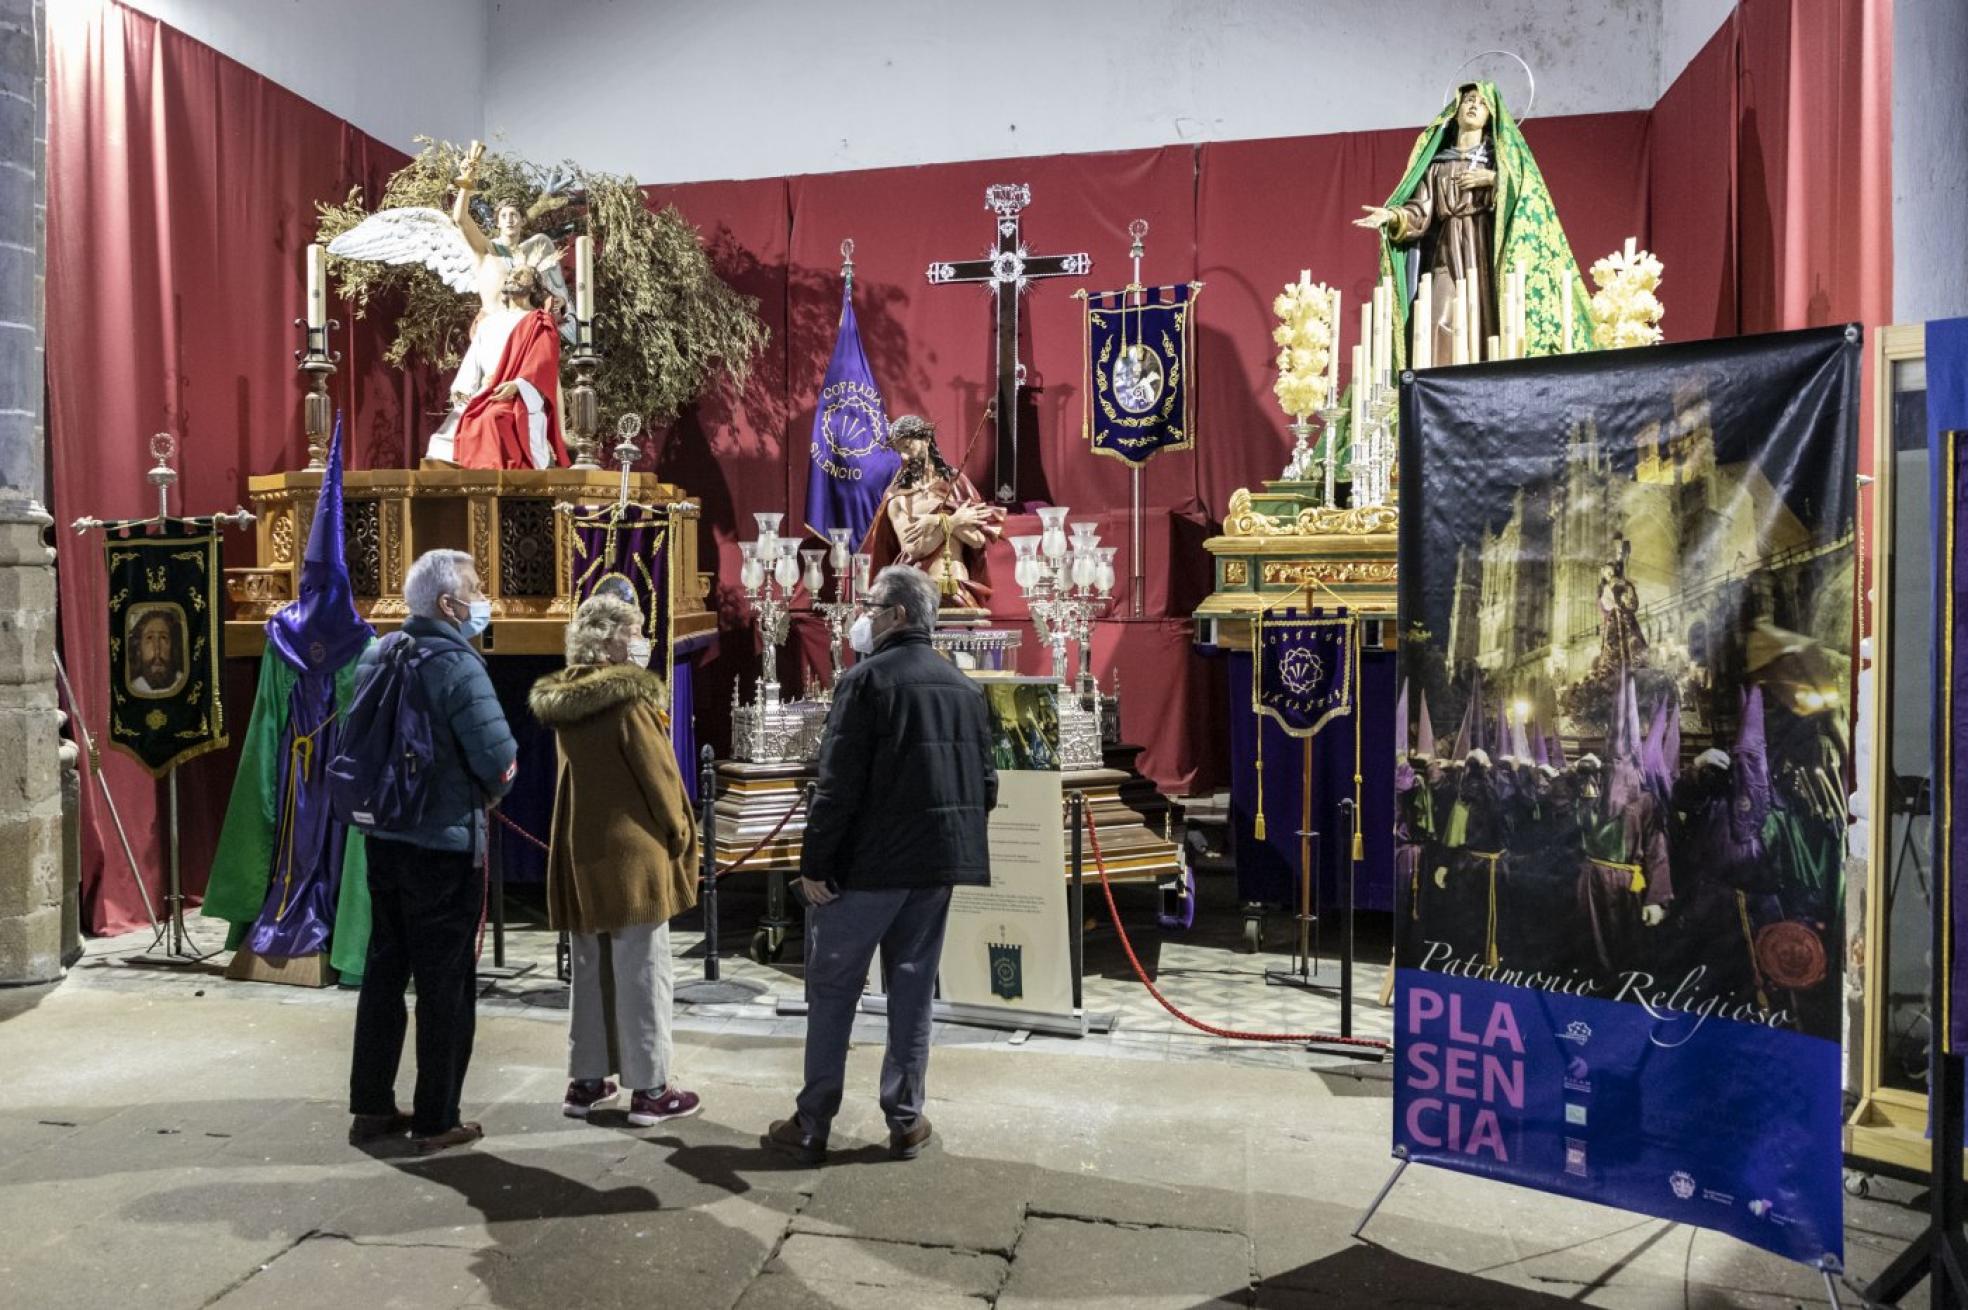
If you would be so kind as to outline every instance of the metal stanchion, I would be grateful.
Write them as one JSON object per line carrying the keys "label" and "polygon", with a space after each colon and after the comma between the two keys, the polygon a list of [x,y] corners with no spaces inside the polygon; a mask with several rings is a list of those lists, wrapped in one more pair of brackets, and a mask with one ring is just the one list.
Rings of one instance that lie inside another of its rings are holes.
{"label": "metal stanchion", "polygon": [[1072,1004],[1076,1012],[1083,1009],[1084,942],[1085,919],[1084,910],[1083,854],[1083,835],[1085,794],[1076,790],[1070,794],[1069,807],[1071,842],[1071,866],[1070,911],[1072,918],[1071,950]]}
{"label": "metal stanchion", "polygon": [[718,982],[720,975],[718,892],[716,867],[715,763],[713,749],[707,744],[700,752],[699,793],[702,812],[700,823],[700,903],[704,914],[706,952],[704,968],[705,982]]}
{"label": "metal stanchion", "polygon": [[700,750],[699,788],[700,906],[703,915],[705,955],[702,980],[682,983],[675,990],[675,1000],[691,1004],[740,1004],[751,1000],[766,990],[762,984],[742,979],[721,979],[721,964],[715,754],[708,744]]}
{"label": "metal stanchion", "polygon": [[503,830],[496,829],[488,811],[485,817],[488,861],[487,908],[493,944],[491,965],[480,964],[475,971],[478,977],[498,981],[512,980],[534,971],[538,963],[531,961],[509,966],[506,957],[506,920],[504,900],[505,883],[503,861],[505,838]]}

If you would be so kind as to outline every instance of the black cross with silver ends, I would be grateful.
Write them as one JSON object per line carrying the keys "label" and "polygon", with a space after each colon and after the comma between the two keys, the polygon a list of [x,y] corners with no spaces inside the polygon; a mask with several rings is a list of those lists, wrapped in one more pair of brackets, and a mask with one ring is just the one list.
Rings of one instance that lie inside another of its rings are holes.
{"label": "black cross with silver ends", "polygon": [[995,458],[993,468],[996,502],[1005,505],[1018,504],[1018,389],[1023,385],[1025,369],[1018,359],[1018,302],[1027,285],[1035,279],[1088,274],[1092,258],[1084,252],[1065,255],[1035,255],[1024,249],[1019,213],[1032,202],[1027,184],[998,184],[986,189],[986,207],[996,214],[996,244],[988,258],[930,264],[927,275],[931,284],[963,283],[989,285],[994,297],[996,312]]}

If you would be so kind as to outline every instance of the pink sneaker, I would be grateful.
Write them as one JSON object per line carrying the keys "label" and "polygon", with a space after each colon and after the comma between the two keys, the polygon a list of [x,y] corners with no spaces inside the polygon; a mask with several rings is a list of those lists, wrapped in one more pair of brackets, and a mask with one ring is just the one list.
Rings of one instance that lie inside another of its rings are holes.
{"label": "pink sneaker", "polygon": [[633,1094],[627,1118],[630,1124],[637,1126],[652,1126],[664,1121],[694,1115],[699,1111],[701,1103],[697,1093],[669,1088],[650,1090],[637,1090]]}
{"label": "pink sneaker", "polygon": [[563,1114],[569,1117],[586,1119],[593,1109],[613,1102],[619,1094],[619,1085],[611,1079],[594,1080],[576,1080],[569,1083],[563,1102]]}

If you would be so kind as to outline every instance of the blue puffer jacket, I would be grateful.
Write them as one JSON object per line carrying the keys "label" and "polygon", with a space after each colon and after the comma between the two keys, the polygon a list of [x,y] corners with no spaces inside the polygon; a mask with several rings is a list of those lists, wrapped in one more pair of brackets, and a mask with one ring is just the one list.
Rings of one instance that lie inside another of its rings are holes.
{"label": "blue puffer jacket", "polygon": [[[485,808],[508,792],[516,773],[517,747],[489,677],[483,656],[447,621],[413,616],[403,624],[404,633],[414,638],[427,655],[419,667],[432,717],[433,756],[432,789],[424,823],[414,830],[395,832],[376,830],[369,835],[436,850],[479,852],[485,849]],[[371,643],[358,667],[358,688],[373,673],[381,643]]]}

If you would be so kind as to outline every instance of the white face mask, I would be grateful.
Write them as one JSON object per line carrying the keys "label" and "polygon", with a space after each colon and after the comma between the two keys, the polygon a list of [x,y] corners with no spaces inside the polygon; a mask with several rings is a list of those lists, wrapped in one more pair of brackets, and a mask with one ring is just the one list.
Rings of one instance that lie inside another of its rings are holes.
{"label": "white face mask", "polygon": [[640,668],[647,668],[653,652],[653,644],[648,638],[634,637],[627,642],[627,663]]}
{"label": "white face mask", "polygon": [[468,640],[484,632],[489,625],[491,614],[491,604],[488,598],[480,598],[469,602],[467,618],[460,624],[462,635]]}
{"label": "white face mask", "polygon": [[849,637],[850,648],[856,653],[864,656],[873,654],[875,649],[872,617],[864,612],[856,618],[850,628]]}

